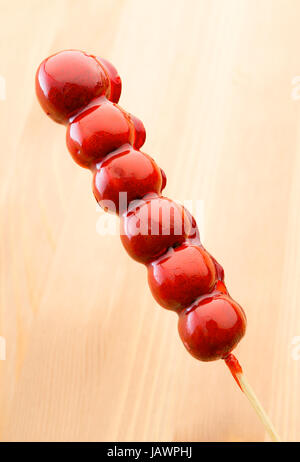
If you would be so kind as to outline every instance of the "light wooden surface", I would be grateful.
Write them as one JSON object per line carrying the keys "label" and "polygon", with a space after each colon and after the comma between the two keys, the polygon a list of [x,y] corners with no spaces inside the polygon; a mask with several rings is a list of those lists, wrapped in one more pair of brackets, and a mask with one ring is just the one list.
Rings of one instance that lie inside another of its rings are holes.
{"label": "light wooden surface", "polygon": [[116,65],[124,82],[120,105],[143,120],[147,130],[145,149],[165,170],[169,179],[165,194],[178,200],[204,200],[204,245],[225,266],[227,284],[232,295],[245,308],[248,319],[248,332],[236,352],[254,389],[264,404],[283,440],[300,440],[300,362],[292,358],[292,339],[300,334],[300,101],[291,80],[300,74],[300,2],[291,0],[38,0],[0,1],[0,73],[6,80],[6,100],[0,100],[1,151],[0,188],[0,303],[0,335],[6,339],[7,361],[0,361],[0,436],[3,441],[32,440],[264,441],[265,432],[222,362],[200,363],[189,356],[178,338],[176,316],[156,306],[147,286],[145,268],[128,259],[117,236],[100,236],[95,230],[101,216],[91,193],[90,174],[73,163],[65,147],[65,128],[53,123],[42,113],[34,94],[34,73],[40,61],[55,51],[74,47],[105,57]]}

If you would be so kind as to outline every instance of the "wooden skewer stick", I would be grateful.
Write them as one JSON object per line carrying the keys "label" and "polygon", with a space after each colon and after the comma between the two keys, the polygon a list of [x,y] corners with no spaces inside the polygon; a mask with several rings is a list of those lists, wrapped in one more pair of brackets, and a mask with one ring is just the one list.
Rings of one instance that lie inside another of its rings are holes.
{"label": "wooden skewer stick", "polygon": [[233,354],[229,354],[225,359],[224,357],[225,362],[237,383],[240,388],[248,399],[253,408],[264,426],[270,437],[273,442],[281,442],[280,438],[275,429],[270,419],[262,406],[253,390],[246,379],[244,375],[241,367],[237,359]]}

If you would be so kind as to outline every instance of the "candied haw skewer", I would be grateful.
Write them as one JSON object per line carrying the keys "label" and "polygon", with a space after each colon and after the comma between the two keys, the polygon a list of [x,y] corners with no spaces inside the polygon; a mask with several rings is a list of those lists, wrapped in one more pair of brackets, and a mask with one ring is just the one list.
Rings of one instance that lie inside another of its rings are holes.
{"label": "candied haw skewer", "polygon": [[223,268],[201,245],[198,229],[195,220],[184,207],[160,194],[166,185],[166,176],[151,157],[140,151],[147,135],[141,121],[118,106],[121,89],[121,80],[114,66],[104,59],[75,50],[66,50],[50,56],[41,63],[36,73],[36,93],[42,108],[56,122],[67,125],[66,144],[73,158],[80,166],[91,169],[93,176],[93,191],[96,199],[104,210],[117,213],[120,217],[122,242],[126,250],[132,258],[146,265],[148,272],[148,282],[153,295],[159,304],[165,308],[177,312],[179,317],[178,328],[180,336],[187,350],[196,358],[203,361],[224,359],[238,385],[248,398],[274,441],[280,441],[272,424],[243,375],[241,367],[232,352],[245,333],[246,319],[244,311],[230,296],[225,285]]}

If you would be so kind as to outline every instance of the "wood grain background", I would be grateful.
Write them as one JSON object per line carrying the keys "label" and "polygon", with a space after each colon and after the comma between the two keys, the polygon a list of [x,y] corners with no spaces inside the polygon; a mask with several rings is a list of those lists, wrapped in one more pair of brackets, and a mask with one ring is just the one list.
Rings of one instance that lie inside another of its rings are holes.
{"label": "wood grain background", "polygon": [[[176,316],[156,306],[147,286],[145,268],[128,259],[117,236],[100,236],[96,229],[102,216],[91,193],[90,173],[74,164],[65,147],[65,128],[53,123],[42,113],[34,94],[34,73],[41,60],[60,49],[77,48],[105,57],[116,65],[124,83],[120,105],[143,120],[148,133],[144,150],[154,157],[169,177],[165,194],[178,200],[204,200],[204,245],[225,266],[227,284],[232,295],[245,308],[248,318],[248,332],[236,351],[249,379],[284,440],[300,440],[300,361],[293,359],[292,340],[300,334],[300,103],[296,77],[300,74],[300,0],[274,0],[0,0],[0,33],[2,97],[0,101],[1,159],[0,180],[0,304],[0,335],[6,339],[7,359],[0,362],[0,439],[6,441],[51,440],[262,441],[266,438],[264,430],[222,362],[200,363],[188,355],[178,338]],[[3,91],[3,78],[6,83],[6,98]]]}

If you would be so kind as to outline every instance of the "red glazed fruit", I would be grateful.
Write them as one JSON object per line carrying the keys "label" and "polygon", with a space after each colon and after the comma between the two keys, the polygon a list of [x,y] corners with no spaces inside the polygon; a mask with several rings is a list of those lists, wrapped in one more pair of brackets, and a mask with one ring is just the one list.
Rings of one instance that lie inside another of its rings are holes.
{"label": "red glazed fruit", "polygon": [[131,201],[138,199],[142,199],[147,193],[159,193],[161,188],[162,180],[161,173],[159,168],[151,157],[139,151],[134,150],[131,146],[121,148],[111,155],[107,156],[100,165],[94,172],[93,183],[93,191],[96,199],[103,208],[118,213],[124,213],[127,209]]}
{"label": "red glazed fruit", "polygon": [[185,212],[184,208],[169,199],[162,197],[154,197],[144,202],[144,200],[134,208],[129,210],[121,219],[121,239],[124,246],[131,257],[136,260],[143,263],[148,263],[164,253],[170,247],[182,244],[190,230],[191,224],[188,217]]}
{"label": "red glazed fruit", "polygon": [[42,62],[37,71],[36,76],[36,92],[40,103],[45,112],[54,120],[59,123],[67,123],[69,118],[74,115],[83,108],[94,98],[105,94],[109,87],[109,79],[98,61],[92,56],[80,51],[72,50],[63,51],[51,56]]}
{"label": "red glazed fruit", "polygon": [[70,152],[75,161],[83,167],[89,167],[99,162],[108,154],[117,149],[124,144],[128,144],[132,139],[134,135],[134,128],[128,119],[127,114],[114,104],[102,99],[75,118],[73,122],[69,124],[67,131],[67,145]]}
{"label": "red glazed fruit", "polygon": [[[91,169],[93,174],[93,189],[95,197],[104,208],[119,213],[121,220],[121,241],[132,258],[147,265],[149,284],[155,298],[163,306],[179,313],[179,333],[188,351],[196,358],[205,361],[223,358],[229,364],[228,355],[245,333],[246,317],[241,307],[230,298],[224,283],[224,269],[201,245],[199,232],[195,219],[185,208],[162,196],[161,192],[166,185],[166,176],[151,157],[139,151],[145,141],[146,133],[142,122],[116,105],[121,94],[121,80],[114,66],[104,59],[80,51],[70,50],[55,54],[42,62],[36,74],[36,92],[41,105],[47,114],[57,122],[67,124],[67,146],[78,165]],[[126,199],[121,203],[120,193],[126,194]]]}
{"label": "red glazed fruit", "polygon": [[148,282],[153,295],[157,302],[164,307],[175,311],[179,311],[193,303],[199,296],[210,292],[216,281],[216,272],[214,264],[210,256],[202,247],[184,244],[182,246],[172,249],[164,256],[150,264],[148,268]]}
{"label": "red glazed fruit", "polygon": [[246,326],[246,317],[241,307],[227,295],[220,295],[201,299],[186,310],[181,312],[179,317],[178,328],[180,336],[187,350],[197,359],[204,361],[210,361],[224,358],[229,354],[245,334]]}

